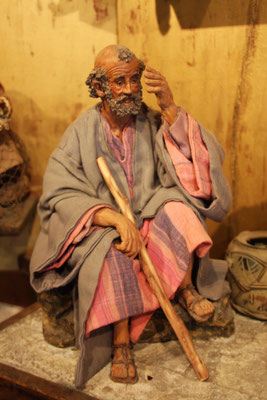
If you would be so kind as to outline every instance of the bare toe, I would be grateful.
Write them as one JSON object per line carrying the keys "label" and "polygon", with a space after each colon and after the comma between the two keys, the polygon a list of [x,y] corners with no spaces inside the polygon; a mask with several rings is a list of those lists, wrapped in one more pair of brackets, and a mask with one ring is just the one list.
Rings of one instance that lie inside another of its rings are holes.
{"label": "bare toe", "polygon": [[184,289],[180,290],[178,297],[179,302],[197,322],[204,322],[208,320],[212,315],[214,311],[214,307],[211,302],[200,295],[193,286],[192,284],[188,284]]}
{"label": "bare toe", "polygon": [[138,377],[133,358],[130,349],[131,345],[127,343],[122,343],[124,344],[119,344],[113,345],[113,355],[111,371],[110,376],[111,380],[122,383],[135,383],[138,381]]}

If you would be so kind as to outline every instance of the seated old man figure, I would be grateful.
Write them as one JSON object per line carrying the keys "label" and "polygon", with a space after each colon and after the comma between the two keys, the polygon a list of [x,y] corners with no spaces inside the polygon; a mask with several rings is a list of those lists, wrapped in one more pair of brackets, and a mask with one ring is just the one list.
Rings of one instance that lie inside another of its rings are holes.
{"label": "seated old man figure", "polygon": [[[222,261],[209,259],[208,254],[212,241],[205,228],[206,216],[220,222],[230,208],[230,192],[222,171],[224,152],[214,136],[203,128],[182,108],[176,105],[171,91],[165,78],[159,72],[141,62],[127,47],[112,45],[103,49],[96,58],[94,68],[86,82],[92,97],[100,97],[100,103],[83,113],[66,131],[57,149],[52,153],[44,178],[43,193],[39,205],[41,231],[36,243],[31,262],[31,282],[37,292],[64,286],[75,279],[76,331],[77,343],[81,350],[76,375],[76,385],[80,387],[112,358],[110,377],[114,382],[135,383],[139,379],[130,348],[138,339],[154,311],[158,308],[159,304],[143,274],[138,257],[143,240],[168,297],[172,298],[177,291],[180,303],[197,322],[207,321],[215,311],[211,300],[220,298],[227,265]],[[96,160],[100,155],[104,157],[113,176],[123,194],[127,197],[135,219],[136,225],[121,214],[98,168]],[[141,76],[143,72],[147,92],[156,95],[159,111],[153,111],[142,102]],[[192,282],[193,264],[196,269],[196,289]]]}

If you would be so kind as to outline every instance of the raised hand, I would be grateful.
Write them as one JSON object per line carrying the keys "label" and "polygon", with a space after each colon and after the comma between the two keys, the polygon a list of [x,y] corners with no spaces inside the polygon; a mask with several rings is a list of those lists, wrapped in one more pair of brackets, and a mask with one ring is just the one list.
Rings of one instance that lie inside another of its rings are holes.
{"label": "raised hand", "polygon": [[161,110],[162,116],[170,125],[173,123],[177,115],[178,108],[174,102],[173,96],[168,84],[165,78],[162,74],[151,67],[147,66],[144,72],[144,75],[146,87],[148,93],[154,93],[157,99],[157,102]]}

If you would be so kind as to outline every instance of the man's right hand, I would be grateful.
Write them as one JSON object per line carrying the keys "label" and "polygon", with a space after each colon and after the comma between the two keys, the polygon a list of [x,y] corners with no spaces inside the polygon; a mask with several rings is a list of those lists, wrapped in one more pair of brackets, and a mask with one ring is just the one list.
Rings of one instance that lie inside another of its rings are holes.
{"label": "man's right hand", "polygon": [[142,243],[142,239],[140,234],[138,230],[134,224],[128,219],[121,214],[109,208],[103,208],[95,213],[93,223],[97,225],[105,227],[110,226],[114,226],[120,235],[121,242],[114,245],[120,251],[121,251],[128,256],[133,259],[137,256],[141,249]]}

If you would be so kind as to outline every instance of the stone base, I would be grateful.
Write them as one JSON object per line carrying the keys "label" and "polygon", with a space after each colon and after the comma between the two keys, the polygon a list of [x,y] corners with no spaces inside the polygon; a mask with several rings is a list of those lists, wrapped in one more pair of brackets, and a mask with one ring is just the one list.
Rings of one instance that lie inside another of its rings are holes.
{"label": "stone base", "polygon": [[[38,299],[41,304],[43,311],[43,332],[45,340],[49,343],[57,347],[64,347],[73,346],[75,342],[73,316],[73,310],[71,288],[61,288],[42,293]],[[171,302],[176,312],[184,322],[193,337],[196,338],[207,339],[213,336],[229,337],[234,331],[234,316],[230,302],[230,291],[228,283],[226,281],[222,298],[218,301],[213,303],[215,308],[214,316],[208,322],[202,323],[196,323],[182,307],[178,303],[176,299]],[[148,342],[152,343],[159,342],[164,342],[177,339],[174,332],[161,309],[158,309],[153,315],[139,339],[139,343]]]}
{"label": "stone base", "polygon": [[[36,309],[19,320],[14,321],[1,329],[0,323],[0,399],[16,399],[14,392],[10,394],[2,393],[1,379],[10,385],[11,380],[24,390],[29,389],[31,394],[30,399],[50,399],[80,400],[88,396],[88,400],[116,400],[121,399],[134,400],[138,399],[147,400],[176,400],[180,399],[187,400],[267,400],[266,362],[267,342],[267,330],[264,322],[246,317],[234,312],[235,322],[235,333],[228,338],[222,337],[215,337],[210,340],[193,340],[196,351],[207,366],[210,374],[208,381],[201,382],[197,377],[178,341],[173,341],[154,343],[138,343],[133,349],[135,361],[138,370],[139,380],[136,385],[123,385],[109,380],[110,368],[110,362],[88,381],[82,392],[74,389],[74,378],[80,354],[74,347],[62,348],[57,348],[48,344],[43,338],[42,329],[42,309]],[[14,376],[14,369],[20,372]],[[19,396],[20,400],[26,397]]]}
{"label": "stone base", "polygon": [[41,305],[43,312],[42,322],[44,339],[54,346],[62,348],[72,346],[75,344],[74,326],[72,292],[72,287],[67,286],[62,288],[56,289],[38,294],[38,301]]}

